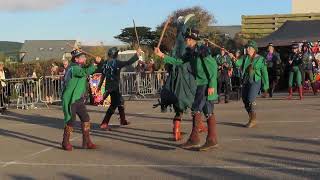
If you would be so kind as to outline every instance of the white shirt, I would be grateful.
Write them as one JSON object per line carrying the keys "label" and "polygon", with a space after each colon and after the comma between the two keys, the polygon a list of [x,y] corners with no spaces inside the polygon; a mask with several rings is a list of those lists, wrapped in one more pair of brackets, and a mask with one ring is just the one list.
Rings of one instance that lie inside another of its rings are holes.
{"label": "white shirt", "polygon": [[[0,80],[5,80],[6,79],[5,76],[5,72],[4,71],[0,71]],[[6,83],[2,81],[1,82],[2,87],[5,87],[6,85]]]}

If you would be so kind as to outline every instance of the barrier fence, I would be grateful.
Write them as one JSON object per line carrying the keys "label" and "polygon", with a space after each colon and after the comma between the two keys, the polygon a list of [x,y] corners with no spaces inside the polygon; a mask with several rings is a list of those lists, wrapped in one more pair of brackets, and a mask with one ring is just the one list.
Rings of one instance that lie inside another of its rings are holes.
{"label": "barrier fence", "polygon": [[[15,78],[3,80],[0,81],[0,108],[7,108],[11,105],[22,109],[36,108],[36,104],[40,103],[49,104],[58,102],[62,101],[63,83],[63,76],[59,75],[60,76],[48,76],[37,78]],[[133,97],[138,98],[144,98],[148,95],[155,95],[159,93],[161,88],[163,85],[167,76],[167,73],[158,71],[159,72],[146,72],[142,73],[130,72],[122,72],[120,79],[120,92],[125,96]]]}

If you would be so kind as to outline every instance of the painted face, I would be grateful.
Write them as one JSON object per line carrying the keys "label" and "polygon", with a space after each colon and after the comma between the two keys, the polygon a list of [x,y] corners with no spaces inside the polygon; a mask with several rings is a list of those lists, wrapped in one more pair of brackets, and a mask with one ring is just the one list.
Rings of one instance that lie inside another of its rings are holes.
{"label": "painted face", "polygon": [[236,52],[235,56],[238,57],[240,57],[241,53],[240,55],[240,52]]}
{"label": "painted face", "polygon": [[185,41],[187,47],[193,48],[195,46],[196,42],[196,41],[190,38],[186,38]]}
{"label": "painted face", "polygon": [[247,47],[247,51],[248,55],[252,56],[255,52],[255,49],[252,47]]}
{"label": "painted face", "polygon": [[268,49],[268,51],[272,53],[274,51],[274,47],[273,46],[269,46]]}
{"label": "painted face", "polygon": [[221,49],[221,55],[224,56],[225,54],[225,49]]}
{"label": "painted face", "polygon": [[84,55],[82,55],[76,58],[75,59],[77,63],[82,65],[86,63],[86,56]]}
{"label": "painted face", "polygon": [[63,62],[63,67],[66,68],[68,67],[69,63],[66,61]]}

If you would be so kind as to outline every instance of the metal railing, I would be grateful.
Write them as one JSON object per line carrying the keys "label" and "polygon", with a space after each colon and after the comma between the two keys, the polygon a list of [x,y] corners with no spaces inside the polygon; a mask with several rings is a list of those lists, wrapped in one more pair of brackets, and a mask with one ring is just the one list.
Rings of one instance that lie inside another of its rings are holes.
{"label": "metal railing", "polygon": [[[59,75],[60,76],[48,76],[37,78],[15,78],[3,80],[0,81],[0,108],[7,108],[11,104],[15,104],[15,107],[23,109],[36,108],[36,103],[43,103],[47,105],[53,103],[62,101],[63,81],[63,76]],[[120,79],[120,92],[125,96],[140,98],[144,98],[148,95],[155,95],[159,93],[164,83],[168,73],[161,71],[157,72],[147,72],[143,73],[129,72],[122,72]]]}

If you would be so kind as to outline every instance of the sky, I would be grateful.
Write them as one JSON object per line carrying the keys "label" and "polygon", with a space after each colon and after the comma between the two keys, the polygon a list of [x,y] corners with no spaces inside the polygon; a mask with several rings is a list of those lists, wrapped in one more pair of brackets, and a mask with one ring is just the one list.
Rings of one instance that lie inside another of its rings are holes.
{"label": "sky", "polygon": [[0,41],[15,41],[22,42],[25,40],[50,40],[73,39],[81,41],[86,44],[94,45],[102,41],[106,44],[111,45],[121,44],[120,42],[112,37],[119,34],[124,27],[132,27],[132,19],[134,19],[137,26],[145,26],[154,28],[165,20],[169,14],[178,9],[199,6],[207,10],[215,16],[216,21],[216,25],[241,25],[241,15],[285,14],[291,12],[291,0],[159,0],[155,1],[149,0],[0,0],[0,14],[1,24]]}

